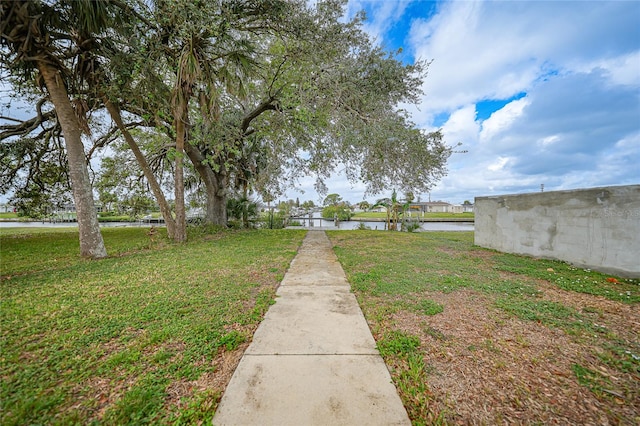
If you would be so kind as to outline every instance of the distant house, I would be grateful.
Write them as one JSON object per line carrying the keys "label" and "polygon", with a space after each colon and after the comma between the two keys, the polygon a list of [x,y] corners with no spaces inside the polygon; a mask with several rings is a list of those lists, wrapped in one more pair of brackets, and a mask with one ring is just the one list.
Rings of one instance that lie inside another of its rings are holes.
{"label": "distant house", "polygon": [[55,212],[58,213],[71,213],[76,212],[75,204],[71,203],[66,203],[59,205]]}
{"label": "distant house", "polygon": [[369,210],[371,206],[370,205],[368,202],[364,201],[354,204],[352,204],[352,210],[357,213],[358,212],[363,212]]}
{"label": "distant house", "polygon": [[7,203],[0,203],[0,212],[3,213],[13,213],[17,210],[16,209],[14,206]]}
{"label": "distant house", "polygon": [[443,213],[450,212],[451,204],[446,202],[440,201],[436,201],[432,202],[423,202],[411,203],[410,208],[413,210],[418,210],[423,213]]}
{"label": "distant house", "polygon": [[464,211],[464,206],[460,204],[456,204],[454,205],[450,205],[449,208],[448,212],[450,213],[454,213],[456,214],[465,212]]}
{"label": "distant house", "polygon": [[467,204],[462,204],[463,212],[468,213],[473,213],[474,211],[474,204],[470,204],[471,203]]}

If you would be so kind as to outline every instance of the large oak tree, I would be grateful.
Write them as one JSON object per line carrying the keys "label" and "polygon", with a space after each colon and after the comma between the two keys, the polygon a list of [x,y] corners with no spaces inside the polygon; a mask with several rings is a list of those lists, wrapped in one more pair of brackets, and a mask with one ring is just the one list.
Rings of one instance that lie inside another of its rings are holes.
{"label": "large oak tree", "polygon": [[426,133],[416,129],[403,111],[396,109],[399,102],[416,102],[427,65],[424,61],[405,66],[391,54],[372,44],[362,29],[360,17],[346,24],[341,21],[343,1],[325,1],[312,8],[299,3],[289,26],[275,37],[262,38],[260,56],[255,58],[258,68],[244,84],[248,88],[242,97],[227,91],[216,106],[216,120],[201,127],[200,138],[192,141],[187,150],[207,188],[208,197],[208,220],[217,224],[225,224],[224,210],[225,198],[235,181],[250,186],[264,194],[279,195],[286,186],[295,185],[297,178],[311,174],[318,176],[318,188],[322,190],[322,180],[340,165],[351,180],[365,182],[371,194],[394,188],[406,191],[427,191],[445,172],[445,165],[451,151],[443,142],[440,132]]}

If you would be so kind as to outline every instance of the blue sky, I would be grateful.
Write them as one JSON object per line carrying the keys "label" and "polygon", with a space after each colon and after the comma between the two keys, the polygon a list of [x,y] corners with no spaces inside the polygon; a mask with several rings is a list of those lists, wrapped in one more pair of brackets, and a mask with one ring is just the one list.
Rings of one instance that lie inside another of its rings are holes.
{"label": "blue sky", "polygon": [[[450,146],[462,141],[466,153],[454,154],[449,161],[449,174],[431,192],[431,198],[460,203],[478,196],[539,191],[542,183],[546,190],[555,190],[640,183],[640,1],[469,1],[349,0],[347,17],[365,9],[368,19],[364,29],[388,50],[404,49],[400,59],[409,62],[417,58],[433,61],[423,85],[425,94],[419,107],[406,106],[418,127],[429,130],[441,128]],[[363,199],[364,185],[350,183],[337,174],[327,182],[330,192],[337,192],[352,203]],[[302,179],[303,195],[290,190],[287,197],[318,200],[310,179]]]}

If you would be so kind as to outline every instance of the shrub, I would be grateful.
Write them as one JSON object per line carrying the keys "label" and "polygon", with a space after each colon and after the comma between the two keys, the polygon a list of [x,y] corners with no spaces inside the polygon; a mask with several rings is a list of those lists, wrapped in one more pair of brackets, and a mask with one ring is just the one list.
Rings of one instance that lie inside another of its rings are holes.
{"label": "shrub", "polygon": [[338,220],[342,221],[346,221],[350,220],[353,214],[350,208],[347,204],[342,202],[335,205],[331,205],[323,208],[322,213],[322,217],[326,219],[333,219],[337,216]]}

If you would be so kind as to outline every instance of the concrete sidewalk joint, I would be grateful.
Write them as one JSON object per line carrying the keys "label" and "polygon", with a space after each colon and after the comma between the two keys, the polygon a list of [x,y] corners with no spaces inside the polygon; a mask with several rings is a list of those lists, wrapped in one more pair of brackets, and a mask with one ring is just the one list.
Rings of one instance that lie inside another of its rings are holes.
{"label": "concrete sidewalk joint", "polygon": [[308,231],[298,253],[292,262],[278,289],[276,303],[270,307],[239,364],[223,396],[213,420],[215,426],[245,425],[410,425],[410,421],[394,386],[387,368],[378,352],[372,335],[324,231]]}

